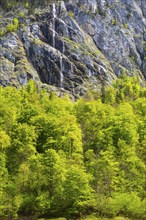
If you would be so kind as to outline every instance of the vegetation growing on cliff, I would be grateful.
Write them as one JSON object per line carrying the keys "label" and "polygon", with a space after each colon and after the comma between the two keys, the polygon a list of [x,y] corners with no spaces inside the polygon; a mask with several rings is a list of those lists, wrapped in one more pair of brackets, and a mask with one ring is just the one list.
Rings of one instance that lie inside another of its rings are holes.
{"label": "vegetation growing on cliff", "polygon": [[53,0],[44,0],[38,1],[40,0],[26,0],[20,1],[22,0],[1,0],[0,2],[0,6],[5,10],[7,11],[15,9],[17,7],[23,6],[30,9],[35,7],[38,6],[45,6],[53,2],[51,1]]}
{"label": "vegetation growing on cliff", "polygon": [[146,88],[142,88],[137,82],[136,78],[124,77],[118,80],[113,86],[103,90],[100,94],[90,94],[74,103],[67,97],[60,98],[52,93],[48,95],[45,91],[39,91],[35,84],[31,81],[27,86],[18,90],[11,87],[1,88],[0,97],[0,204],[0,218],[14,218],[20,215],[27,216],[31,215],[37,217],[49,216],[79,217],[93,212],[100,216],[114,217],[121,214],[135,219],[143,219],[146,217],[145,208],[146,203],[145,194],[145,159],[146,137]]}

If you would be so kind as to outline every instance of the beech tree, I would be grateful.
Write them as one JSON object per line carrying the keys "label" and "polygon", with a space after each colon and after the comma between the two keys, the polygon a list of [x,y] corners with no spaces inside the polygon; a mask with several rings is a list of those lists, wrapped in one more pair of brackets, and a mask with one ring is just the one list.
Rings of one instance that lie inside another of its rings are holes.
{"label": "beech tree", "polygon": [[14,219],[20,216],[48,217],[63,216],[68,218],[73,217],[77,218],[93,212],[101,216],[112,217],[122,214],[131,218],[145,220],[145,177],[146,173],[145,164],[146,130],[146,95],[145,88],[139,86],[135,78],[131,78],[123,76],[109,88],[104,87],[104,95],[99,93],[84,96],[75,102],[71,101],[68,96],[59,97],[54,93],[49,93],[44,90],[40,90],[34,82],[30,81],[27,86],[18,89],[11,87],[1,88],[0,93],[1,100],[0,105],[0,218],[5,219]]}

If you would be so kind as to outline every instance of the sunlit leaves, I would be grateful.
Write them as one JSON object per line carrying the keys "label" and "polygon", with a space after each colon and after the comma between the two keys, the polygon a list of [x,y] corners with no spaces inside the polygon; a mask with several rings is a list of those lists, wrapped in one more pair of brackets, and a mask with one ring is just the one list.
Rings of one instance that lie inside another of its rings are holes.
{"label": "sunlit leaves", "polygon": [[30,81],[28,85],[19,89],[9,87],[5,88],[1,88],[0,119],[0,217],[17,217],[18,213],[22,215],[49,216],[62,215],[68,218],[74,216],[78,217],[92,210],[105,216],[113,216],[123,213],[127,216],[133,216],[139,219],[144,219],[144,206],[145,186],[145,167],[146,129],[146,105],[145,88],[141,88],[136,78],[127,78],[124,76],[117,81],[112,87],[104,88],[104,96],[98,93],[81,99],[74,103],[66,96],[60,98],[54,93],[49,94],[44,90],[39,90],[36,84]]}

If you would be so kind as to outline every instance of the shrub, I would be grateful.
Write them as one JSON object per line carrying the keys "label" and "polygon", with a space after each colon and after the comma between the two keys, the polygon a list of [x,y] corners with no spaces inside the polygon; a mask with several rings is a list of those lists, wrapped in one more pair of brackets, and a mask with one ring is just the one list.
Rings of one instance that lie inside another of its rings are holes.
{"label": "shrub", "polygon": [[116,25],[116,20],[114,19],[112,19],[112,25]]}
{"label": "shrub", "polygon": [[128,24],[124,24],[124,26],[127,30],[129,28]]}
{"label": "shrub", "polygon": [[22,12],[20,12],[19,15],[19,17],[22,17],[20,18],[24,17],[24,13]]}
{"label": "shrub", "polygon": [[69,11],[68,14],[70,17],[74,17],[74,13],[71,11]]}
{"label": "shrub", "polygon": [[142,201],[135,192],[131,193],[118,193],[112,198],[110,200],[109,204],[110,210],[112,210],[114,215],[116,215],[121,214],[121,213],[130,217],[134,217],[138,219],[141,218],[143,219],[146,213],[145,212],[145,206],[146,200],[144,200]]}
{"label": "shrub", "polygon": [[18,29],[19,23],[18,19],[16,18],[14,18],[13,21],[14,27],[14,31],[16,31]]}
{"label": "shrub", "polygon": [[29,3],[27,2],[26,1],[25,7],[28,8],[29,7]]}
{"label": "shrub", "polygon": [[14,18],[13,21],[13,25],[12,23],[8,24],[7,28],[7,32],[17,31],[15,30],[17,30],[19,26],[19,22],[17,18]]}
{"label": "shrub", "polygon": [[8,24],[7,28],[7,32],[12,32],[14,27],[14,25],[12,24]]}
{"label": "shrub", "polygon": [[5,30],[4,29],[0,31],[0,36],[3,36],[5,34]]}

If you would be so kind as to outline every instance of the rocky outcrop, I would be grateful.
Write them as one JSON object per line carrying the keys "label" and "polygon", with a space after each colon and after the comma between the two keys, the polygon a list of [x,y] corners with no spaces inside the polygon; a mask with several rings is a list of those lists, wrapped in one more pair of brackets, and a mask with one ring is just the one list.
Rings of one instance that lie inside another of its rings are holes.
{"label": "rocky outcrop", "polygon": [[[25,85],[30,78],[47,85],[51,85],[56,87],[63,91],[67,90],[74,94],[82,95],[89,88],[99,89],[104,84],[110,84],[118,76],[124,72],[130,75],[137,75],[143,82],[146,77],[146,47],[145,43],[146,39],[146,6],[143,1],[127,0],[114,1],[110,0],[70,0],[57,3],[43,9],[35,9],[33,15],[28,15],[23,18],[19,18],[20,27],[16,32],[8,33],[1,37],[0,42],[0,84],[4,86],[9,85]],[[3,19],[7,20],[10,16],[6,14]]]}
{"label": "rocky outcrop", "polygon": [[[143,73],[144,76],[146,76],[145,63],[145,51],[146,41],[145,37],[146,29],[146,7],[145,0],[141,0],[137,1],[133,0],[120,0],[116,1],[110,0],[87,0],[89,1],[83,0],[79,1],[70,1],[70,4],[67,5],[68,10],[70,10],[75,14],[75,18],[78,23],[84,30],[86,32],[91,35],[96,45],[109,61],[116,75],[120,75],[123,70],[127,72],[130,75],[139,73],[139,74]],[[73,3],[78,6],[72,6]]]}

